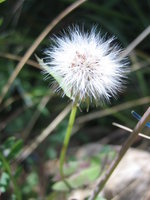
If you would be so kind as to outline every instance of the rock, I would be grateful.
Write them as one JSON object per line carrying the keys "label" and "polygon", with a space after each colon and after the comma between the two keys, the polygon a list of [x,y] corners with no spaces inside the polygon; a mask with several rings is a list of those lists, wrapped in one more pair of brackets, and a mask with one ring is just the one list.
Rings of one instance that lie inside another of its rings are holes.
{"label": "rock", "polygon": [[109,180],[106,186],[104,191],[106,199],[121,200],[150,200],[150,153],[140,150],[134,149],[130,149],[125,156],[118,166]]}

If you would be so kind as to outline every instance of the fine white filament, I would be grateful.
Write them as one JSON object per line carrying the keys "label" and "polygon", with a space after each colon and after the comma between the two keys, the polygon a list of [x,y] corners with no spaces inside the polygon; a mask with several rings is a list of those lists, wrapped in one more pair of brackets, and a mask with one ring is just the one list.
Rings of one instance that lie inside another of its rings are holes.
{"label": "fine white filament", "polygon": [[73,28],[69,28],[69,34],[66,33],[62,36],[53,38],[53,46],[49,48],[45,51],[46,57],[45,65],[49,68],[44,68],[46,72],[54,75],[57,77],[61,77],[57,90],[63,89],[64,94],[70,97],[73,101],[77,101],[79,104],[83,102],[90,102],[95,103],[109,101],[111,97],[116,97],[118,93],[122,91],[126,76],[127,69],[126,67],[126,63],[124,60],[120,60],[119,57],[121,51],[118,46],[113,44],[114,42],[114,37],[107,40],[103,37],[102,38],[100,33],[96,33],[96,28],[92,28],[89,32],[81,31],[79,27],[75,27]]}

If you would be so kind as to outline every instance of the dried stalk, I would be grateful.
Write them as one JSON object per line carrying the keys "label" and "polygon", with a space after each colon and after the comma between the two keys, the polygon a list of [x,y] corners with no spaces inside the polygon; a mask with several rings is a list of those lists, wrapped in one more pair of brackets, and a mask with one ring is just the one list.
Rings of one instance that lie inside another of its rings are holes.
{"label": "dried stalk", "polygon": [[116,157],[112,163],[109,168],[106,172],[100,179],[97,184],[94,190],[88,200],[95,200],[98,195],[102,190],[105,185],[112,174],[113,172],[116,168],[124,156],[127,151],[133,143],[136,138],[141,131],[144,127],[146,123],[150,120],[150,107],[149,107],[142,117],[141,119],[137,124],[132,133],[123,145],[121,149]]}
{"label": "dried stalk", "polygon": [[12,84],[23,67],[32,54],[41,42],[54,27],[65,17],[75,9],[85,2],[87,0],[77,0],[56,17],[43,31],[37,38],[24,55],[16,67],[9,79],[5,86],[3,88],[0,98],[0,102],[1,104],[5,96],[10,88]]}

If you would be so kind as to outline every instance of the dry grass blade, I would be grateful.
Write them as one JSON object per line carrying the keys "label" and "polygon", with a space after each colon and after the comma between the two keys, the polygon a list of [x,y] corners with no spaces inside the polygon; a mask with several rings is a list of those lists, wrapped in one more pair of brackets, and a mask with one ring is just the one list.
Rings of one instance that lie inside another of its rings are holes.
{"label": "dry grass blade", "polygon": [[119,105],[99,111],[85,115],[77,118],[76,122],[79,124],[87,122],[94,119],[110,115],[111,114],[113,114],[123,110],[128,109],[132,107],[135,107],[140,105],[147,104],[150,102],[150,98],[149,96],[147,97],[141,98],[137,100],[129,101],[125,103],[123,103]]}
{"label": "dry grass blade", "polygon": [[[0,51],[0,57],[9,59],[17,61],[19,61],[23,58],[21,56],[13,55],[15,54],[5,53],[1,53]],[[27,60],[26,64],[27,62],[27,64],[32,66],[38,69],[41,69],[40,65],[36,62],[33,60]]]}
{"label": "dry grass blade", "polygon": [[3,104],[0,108],[0,112],[5,109],[12,104],[17,101],[21,98],[20,96],[16,95],[16,96],[8,98]]}
{"label": "dry grass blade", "polygon": [[95,200],[98,195],[102,190],[110,177],[126,153],[127,151],[133,143],[138,134],[139,134],[144,127],[146,123],[150,120],[150,107],[149,107],[140,120],[137,124],[132,132],[132,133],[128,138],[123,145],[121,149],[111,164],[109,168],[104,175],[100,177],[97,184],[88,200]]}
{"label": "dry grass blade", "polygon": [[0,122],[0,131],[1,131],[6,128],[7,125],[12,121],[18,117],[28,109],[32,107],[32,105],[27,106],[21,107],[17,109],[11,114],[9,114],[9,116],[7,118]]}
{"label": "dry grass blade", "polygon": [[136,55],[140,57],[146,61],[150,64],[150,58],[149,54],[146,53],[139,50],[137,50],[136,53]]}
{"label": "dry grass blade", "polygon": [[[20,56],[16,56],[18,55],[8,53],[4,53],[0,52],[0,57],[5,58],[16,61],[19,61],[23,58]],[[149,66],[149,63],[145,62],[139,62],[139,64],[140,66],[135,65],[137,64],[133,64],[132,67],[131,72],[133,72],[141,69],[142,68]],[[41,66],[35,61],[30,59],[28,60],[27,60],[26,64],[27,64],[38,69],[42,69]],[[139,53],[140,55],[143,53],[136,52],[137,54]]]}
{"label": "dry grass blade", "polygon": [[56,17],[43,31],[37,38],[27,51],[20,61],[16,67],[14,71],[10,77],[7,83],[3,88],[0,99],[0,104],[7,93],[13,82],[25,64],[35,50],[41,42],[47,35],[61,20],[75,9],[80,6],[80,5],[86,1],[87,0],[77,0]]}
{"label": "dry grass blade", "polygon": [[130,54],[131,51],[139,44],[150,34],[150,26],[148,26],[138,37],[131,42],[125,50],[125,52],[124,50],[120,56],[120,58],[123,58]]}
{"label": "dry grass blade", "polygon": [[32,117],[29,122],[26,126],[26,127],[23,132],[22,135],[22,137],[24,140],[29,137],[29,135],[32,129],[39,117],[41,112],[47,104],[52,96],[53,95],[47,95],[49,96],[44,96],[37,107],[36,111],[33,113]]}
{"label": "dry grass blade", "polygon": [[71,109],[72,105],[73,104],[69,104],[56,118],[52,121],[48,127],[44,129],[42,133],[34,139],[32,143],[26,146],[22,151],[17,160],[19,161],[23,161],[25,159],[40,145],[45,139],[58,125],[67,115]]}
{"label": "dry grass blade", "polygon": [[138,66],[137,64],[133,64],[131,70],[131,72],[134,72],[145,68],[149,66],[149,63],[148,63],[144,61],[145,62],[138,62]]}
{"label": "dry grass blade", "polygon": [[[128,127],[125,126],[118,123],[113,122],[112,124],[117,127],[127,131],[131,133],[132,133],[133,130]],[[138,135],[144,138],[149,139],[150,139],[150,136],[144,135],[146,134],[139,133]]]}

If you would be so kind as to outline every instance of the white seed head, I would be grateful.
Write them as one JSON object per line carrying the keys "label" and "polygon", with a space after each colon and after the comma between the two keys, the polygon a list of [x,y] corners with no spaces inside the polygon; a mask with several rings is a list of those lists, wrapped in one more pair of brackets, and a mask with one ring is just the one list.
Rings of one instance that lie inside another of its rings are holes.
{"label": "white seed head", "polygon": [[90,101],[95,103],[109,101],[111,97],[116,97],[118,92],[122,91],[126,76],[127,69],[125,66],[126,64],[124,60],[120,60],[119,56],[121,51],[118,46],[113,44],[114,37],[107,40],[103,37],[101,37],[100,33],[96,33],[96,28],[92,28],[89,32],[84,31],[80,31],[80,27],[74,27],[73,29],[69,28],[69,34],[64,33],[64,35],[60,37],[54,37],[53,39],[54,45],[50,48],[45,51],[46,56],[45,58],[45,62],[43,66],[45,72],[50,73],[56,80],[59,84],[56,91],[58,91],[63,88],[63,92],[73,100],[79,103],[85,102],[89,104]]}

